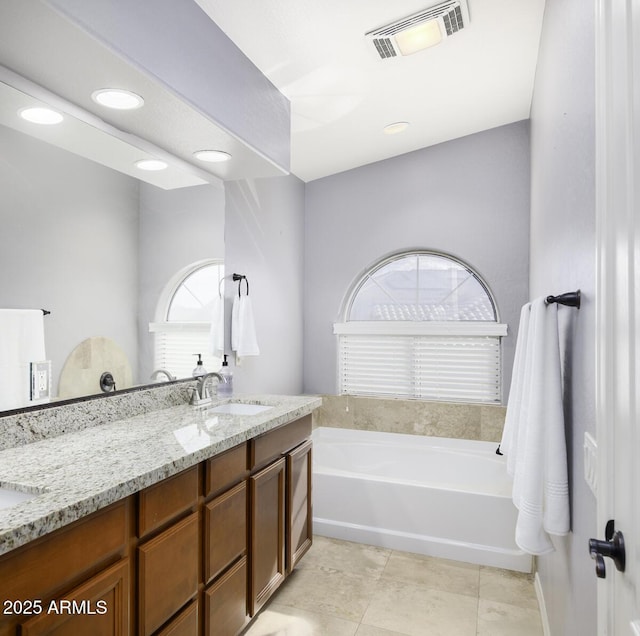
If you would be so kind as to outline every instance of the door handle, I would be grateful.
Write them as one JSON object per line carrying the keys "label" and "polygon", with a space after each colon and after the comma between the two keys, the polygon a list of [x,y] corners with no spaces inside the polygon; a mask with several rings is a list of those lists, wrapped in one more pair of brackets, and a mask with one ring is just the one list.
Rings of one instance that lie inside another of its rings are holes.
{"label": "door handle", "polygon": [[609,520],[606,525],[605,534],[605,541],[589,538],[589,549],[590,555],[596,562],[595,570],[598,578],[606,578],[606,567],[604,557],[608,557],[612,559],[618,571],[624,572],[626,559],[624,539],[622,532],[615,529],[614,520]]}

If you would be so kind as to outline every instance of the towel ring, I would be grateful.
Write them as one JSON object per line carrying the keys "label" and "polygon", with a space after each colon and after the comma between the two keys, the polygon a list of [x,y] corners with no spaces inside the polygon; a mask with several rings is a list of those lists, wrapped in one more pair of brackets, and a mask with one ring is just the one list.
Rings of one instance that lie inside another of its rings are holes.
{"label": "towel ring", "polygon": [[246,294],[248,297],[249,293],[249,285],[247,277],[244,275],[234,273],[232,276],[232,280],[235,282],[238,282],[238,295],[240,298],[241,294],[241,285],[243,280],[245,281],[246,285]]}

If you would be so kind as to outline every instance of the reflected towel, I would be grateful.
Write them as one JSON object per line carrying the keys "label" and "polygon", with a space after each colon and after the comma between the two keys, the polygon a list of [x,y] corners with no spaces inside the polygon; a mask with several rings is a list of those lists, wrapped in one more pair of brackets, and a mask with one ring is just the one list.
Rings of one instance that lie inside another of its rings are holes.
{"label": "reflected towel", "polygon": [[235,351],[237,360],[243,357],[250,356],[258,356],[260,352],[257,342],[255,328],[252,306],[249,296],[236,296],[234,300],[232,311],[231,337],[232,349]]}
{"label": "reflected towel", "polygon": [[546,305],[543,297],[522,308],[511,388],[503,435],[500,447],[507,459],[507,470],[513,478],[513,500],[519,512],[516,527],[516,545],[529,554],[544,554],[555,550],[548,534],[565,535],[570,530],[567,460],[562,397],[562,384],[557,312],[557,304]]}
{"label": "reflected towel", "polygon": [[224,353],[224,299],[220,296],[216,296],[213,302],[210,333],[210,351],[214,357],[222,357]]}
{"label": "reflected towel", "polygon": [[30,403],[30,363],[45,360],[44,326],[43,313],[41,309],[29,310],[0,309],[0,410],[5,410],[22,407]]}

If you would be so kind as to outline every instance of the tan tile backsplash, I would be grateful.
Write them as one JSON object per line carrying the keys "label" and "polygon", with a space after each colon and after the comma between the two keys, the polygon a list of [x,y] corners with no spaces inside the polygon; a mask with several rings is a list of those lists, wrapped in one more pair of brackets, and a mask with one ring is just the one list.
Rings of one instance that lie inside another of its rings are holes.
{"label": "tan tile backsplash", "polygon": [[500,442],[506,409],[502,406],[492,405],[435,402],[412,400],[323,395],[323,404],[314,414],[314,426],[323,426],[455,438]]}

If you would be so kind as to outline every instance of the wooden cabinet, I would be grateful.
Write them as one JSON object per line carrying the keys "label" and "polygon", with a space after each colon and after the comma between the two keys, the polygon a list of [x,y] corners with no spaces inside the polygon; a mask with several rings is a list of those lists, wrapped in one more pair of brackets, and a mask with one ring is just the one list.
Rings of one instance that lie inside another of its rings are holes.
{"label": "wooden cabinet", "polygon": [[[0,616],[0,636],[14,636],[18,633],[42,634],[49,633],[64,634],[68,628],[76,634],[84,633],[77,627],[85,619],[89,625],[96,621],[97,633],[120,634],[129,632],[130,565],[126,558],[133,519],[133,501],[129,498],[92,514],[76,522],[6,554],[0,556],[0,600],[3,604]],[[110,615],[106,620],[102,615],[90,613],[99,599],[107,602]],[[102,576],[115,564],[117,568],[116,583],[110,574],[106,583]],[[59,606],[61,600],[72,602]]]}
{"label": "wooden cabinet", "polygon": [[126,559],[110,567],[73,590],[65,594],[63,598],[48,603],[41,614],[22,624],[20,635],[25,636],[76,636],[86,634],[94,636],[124,636],[129,633],[129,563]]}
{"label": "wooden cabinet", "polygon": [[38,600],[41,610],[29,613],[16,603],[16,612],[0,614],[0,636],[83,636],[87,634],[102,636],[237,636],[280,585],[311,544],[311,416],[284,425],[237,446],[52,533],[0,557],[0,599],[13,601]]}
{"label": "wooden cabinet", "polygon": [[250,477],[251,507],[250,541],[251,566],[250,611],[253,617],[266,601],[282,582],[286,576],[285,561],[285,476],[286,460],[282,458]]}
{"label": "wooden cabinet", "polygon": [[206,587],[204,594],[204,634],[214,636],[235,636],[249,623],[248,598],[248,493],[247,486],[248,464],[248,450],[245,442],[209,460],[206,467],[205,492],[208,500],[204,507],[204,582]]}
{"label": "wooden cabinet", "polygon": [[169,624],[159,631],[156,636],[199,636],[199,608],[198,601],[194,600],[175,617],[171,620]]}
{"label": "wooden cabinet", "polygon": [[298,562],[311,546],[312,542],[312,495],[311,491],[312,477],[312,442],[308,440],[287,454],[287,489],[286,494],[287,498],[286,545],[287,572],[291,572]]}
{"label": "wooden cabinet", "polygon": [[198,466],[195,466],[141,491],[138,496],[138,537],[144,537],[171,521],[182,513],[196,508],[198,504],[200,479]]}
{"label": "wooden cabinet", "polygon": [[239,633],[245,627],[249,620],[249,615],[247,605],[247,587],[248,583],[247,574],[247,556],[244,556],[234,565],[215,581],[205,592],[205,634],[212,636],[233,636]]}
{"label": "wooden cabinet", "polygon": [[220,574],[230,565],[247,554],[247,483],[243,481],[205,506],[205,583],[207,584]]}
{"label": "wooden cabinet", "polygon": [[139,633],[145,636],[150,635],[166,622],[197,594],[199,581],[199,513],[195,512],[138,548],[138,597]]}
{"label": "wooden cabinet", "polygon": [[250,464],[254,470],[249,479],[251,517],[250,530],[250,612],[253,617],[285,579],[287,575],[312,544],[311,493],[311,415],[277,428],[250,441]]}

